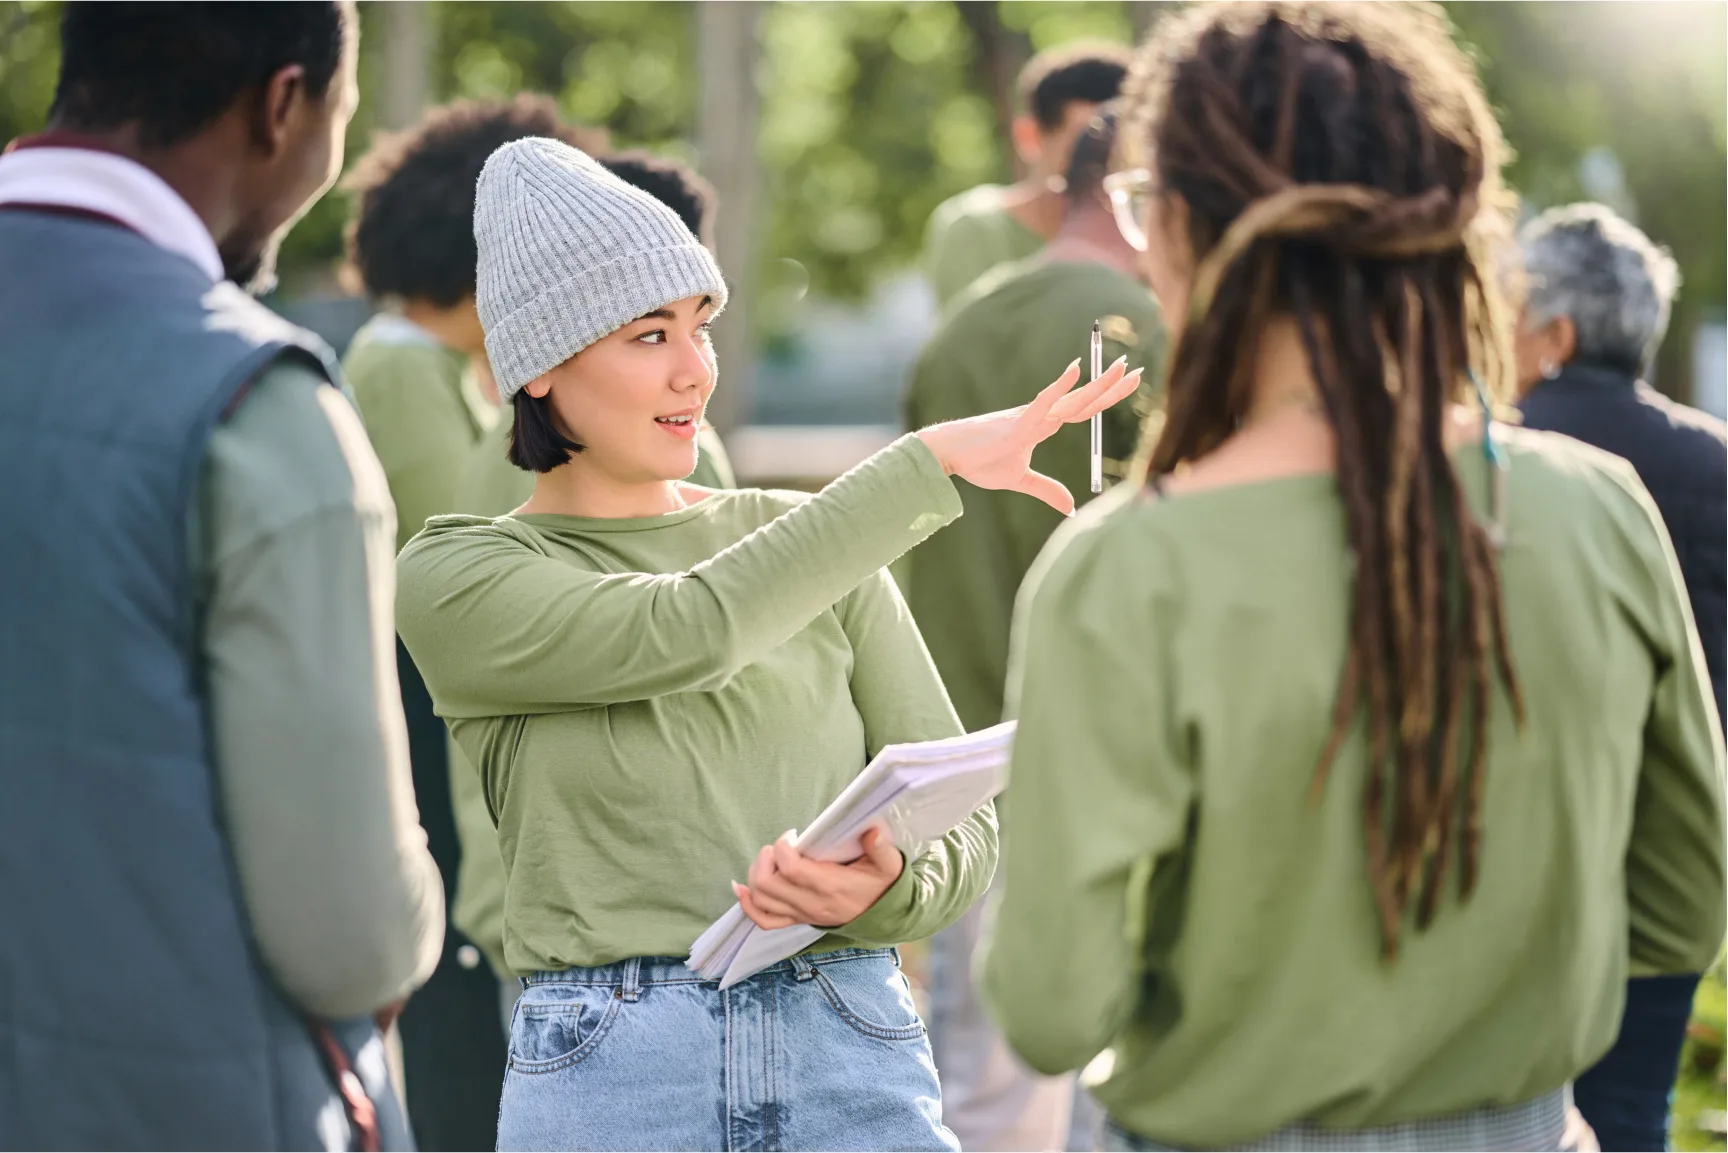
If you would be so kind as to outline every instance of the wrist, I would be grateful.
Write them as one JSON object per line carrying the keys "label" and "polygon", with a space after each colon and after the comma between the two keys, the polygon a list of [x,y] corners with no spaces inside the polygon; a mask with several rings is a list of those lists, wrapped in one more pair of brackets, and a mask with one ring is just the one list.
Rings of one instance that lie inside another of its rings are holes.
{"label": "wrist", "polygon": [[947,438],[944,434],[942,425],[933,425],[913,433],[929,450],[943,470],[945,475],[954,476],[955,470],[947,458],[945,450]]}

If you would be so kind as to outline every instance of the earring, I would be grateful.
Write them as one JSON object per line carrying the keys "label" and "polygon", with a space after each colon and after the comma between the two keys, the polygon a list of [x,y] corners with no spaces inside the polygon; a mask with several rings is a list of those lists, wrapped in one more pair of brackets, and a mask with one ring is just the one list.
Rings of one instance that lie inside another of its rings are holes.
{"label": "earring", "polygon": [[1557,378],[1561,370],[1559,365],[1549,361],[1543,361],[1540,365],[1540,369],[1542,377],[1547,380],[1553,380]]}

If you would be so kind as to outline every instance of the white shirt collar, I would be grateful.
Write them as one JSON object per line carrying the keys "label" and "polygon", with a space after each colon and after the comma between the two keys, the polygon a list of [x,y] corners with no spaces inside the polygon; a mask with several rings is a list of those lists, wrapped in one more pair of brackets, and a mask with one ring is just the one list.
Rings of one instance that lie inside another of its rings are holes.
{"label": "white shirt collar", "polygon": [[210,231],[182,197],[157,175],[135,161],[110,153],[88,149],[44,146],[17,149],[0,157],[0,204],[27,204],[67,208],[102,214],[117,220],[160,247],[188,259],[214,281],[224,280],[223,264]]}

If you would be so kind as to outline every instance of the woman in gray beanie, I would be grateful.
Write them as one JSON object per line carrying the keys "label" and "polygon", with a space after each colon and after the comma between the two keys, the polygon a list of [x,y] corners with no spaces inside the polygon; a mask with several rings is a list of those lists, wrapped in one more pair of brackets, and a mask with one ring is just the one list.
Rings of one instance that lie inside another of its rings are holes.
{"label": "woman in gray beanie", "polygon": [[[1031,450],[1055,430],[1127,397],[1139,382],[1122,364],[1077,390],[1078,364],[1022,408],[928,428],[899,440],[815,495],[692,487],[696,432],[717,376],[707,329],[728,295],[715,262],[671,211],[565,144],[532,138],[507,145],[489,160],[478,187],[479,309],[501,395],[516,411],[510,459],[537,475],[533,497],[506,518],[436,517],[399,557],[398,625],[439,710],[483,778],[507,872],[504,955],[527,985],[514,1017],[498,1134],[500,1149],[957,1148],[941,1119],[936,1071],[893,946],[943,929],[984,891],[996,863],[996,819],[989,805],[915,858],[868,834],[863,857],[847,866],[807,860],[782,832],[817,814],[884,744],[949,737],[962,730],[886,565],[961,513],[952,476],[1074,507],[1066,488],[1029,468]],[[691,943],[736,898],[759,926],[818,925],[830,931],[812,950],[721,992],[683,966]]]}

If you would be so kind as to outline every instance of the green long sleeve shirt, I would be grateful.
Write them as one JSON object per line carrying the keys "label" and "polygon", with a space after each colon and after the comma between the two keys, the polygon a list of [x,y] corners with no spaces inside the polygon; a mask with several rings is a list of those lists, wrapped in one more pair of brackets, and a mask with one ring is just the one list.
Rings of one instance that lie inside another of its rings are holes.
{"label": "green long sleeve shirt", "polygon": [[210,437],[190,532],[215,761],[227,833],[248,918],[262,961],[297,1006],[319,1017],[342,1017],[371,1012],[408,995],[429,977],[440,955],[444,930],[444,891],[418,818],[396,677],[392,614],[395,519],[384,480],[352,406],[318,374],[293,362],[266,369]]}
{"label": "green long sleeve shirt", "polygon": [[[1048,262],[1037,257],[996,271],[964,293],[927,342],[910,377],[903,403],[905,425],[915,428],[1026,403],[1076,359],[1087,360],[1092,322],[1102,321],[1105,365],[1125,355],[1131,368],[1148,368],[1141,393],[1103,413],[1106,480],[1114,483],[1135,445],[1142,416],[1152,401],[1163,341],[1161,317],[1149,292],[1132,278],[1097,262]],[[907,597],[961,720],[970,731],[1001,721],[1014,599],[1027,570],[1064,517],[1049,506],[1016,494],[968,487],[961,492],[966,516],[916,549],[902,562]],[[1034,451],[1032,466],[1064,483],[1080,505],[1091,500],[1089,426],[1066,425]]]}
{"label": "green long sleeve shirt", "polygon": [[[915,626],[882,566],[960,513],[954,487],[923,443],[908,436],[814,496],[753,490],[719,493],[663,517],[597,519],[550,515],[436,518],[399,556],[398,628],[460,745],[478,771],[497,829],[507,888],[503,936],[506,963],[516,973],[605,964],[633,956],[680,956],[732,900],[728,880],[742,878],[759,847],[810,820],[888,743],[950,736],[961,730]],[[900,879],[860,918],[823,939],[816,948],[890,944],[931,934],[958,917],[989,883],[996,854],[995,813],[987,806],[906,867]]]}
{"label": "green long sleeve shirt", "polygon": [[[485,954],[494,971],[504,978],[510,974],[503,950],[505,876],[492,817],[479,776],[453,738],[448,746],[452,803],[461,853],[455,893],[451,897],[451,922]],[[507,515],[528,500],[533,490],[533,475],[510,464],[505,452],[512,426],[511,414],[506,412],[496,428],[484,435],[470,451],[458,485],[453,511],[490,518]],[[736,480],[719,435],[705,425],[698,434],[699,462],[689,479],[692,484],[716,489],[736,487]]]}
{"label": "green long sleeve shirt", "polygon": [[471,453],[495,422],[497,411],[480,393],[464,357],[400,316],[382,314],[369,321],[356,335],[344,359],[344,370],[397,508],[398,550],[432,517],[456,511],[458,485]]}
{"label": "green long sleeve shirt", "polygon": [[[1540,1095],[1584,1071],[1615,1040],[1628,974],[1693,973],[1708,967],[1724,939],[1723,742],[1675,559],[1650,498],[1625,463],[1559,437],[1511,429],[1509,542],[1501,560],[1510,649],[1528,711],[1521,733],[1497,687],[1488,720],[1480,884],[1461,903],[1454,872],[1429,930],[1406,929],[1398,961],[1382,964],[1363,846],[1364,724],[1358,720],[1316,805],[1306,801],[1345,657],[1351,578],[1342,508],[1331,476],[1295,477],[1169,497],[1119,490],[1080,513],[1040,558],[1021,601],[1010,703],[1020,719],[1005,817],[1002,892],[983,974],[987,998],[1011,1045],[1047,1073],[1086,1065],[1106,1111],[1126,1129],[1177,1147],[1216,1149],[1306,1118],[1329,1127],[1375,1126]],[[1483,508],[1487,469],[1474,446],[1454,457],[1474,505]]]}
{"label": "green long sleeve shirt", "polygon": [[926,225],[922,257],[923,267],[941,307],[946,308],[979,278],[996,267],[1029,257],[1045,244],[1043,239],[1024,225],[1002,205],[1006,189],[998,185],[982,185],[950,197],[934,210]]}

